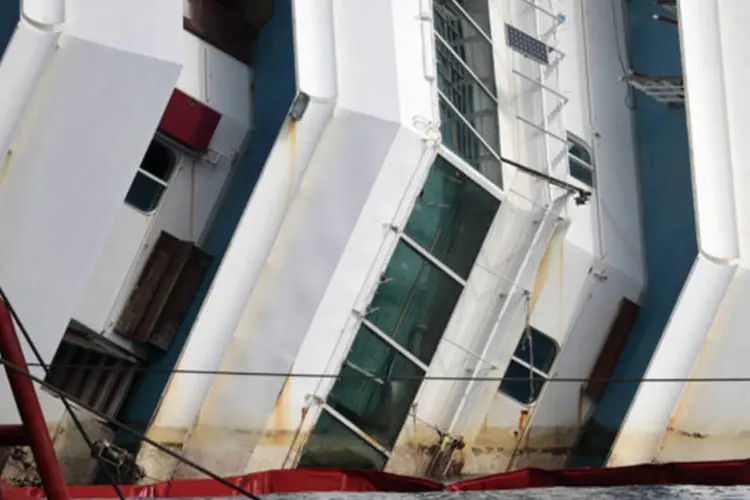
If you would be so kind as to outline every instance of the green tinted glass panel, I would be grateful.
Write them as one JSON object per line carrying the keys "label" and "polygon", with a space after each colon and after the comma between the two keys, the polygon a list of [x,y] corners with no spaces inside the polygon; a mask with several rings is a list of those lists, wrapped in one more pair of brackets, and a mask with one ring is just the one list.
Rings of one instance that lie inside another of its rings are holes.
{"label": "green tinted glass panel", "polygon": [[569,153],[573,156],[579,159],[583,162],[589,165],[593,164],[591,156],[586,148],[582,145],[576,140],[572,140],[569,144]]}
{"label": "green tinted glass panel", "polygon": [[388,459],[381,453],[327,412],[323,411],[319,417],[311,435],[303,450],[298,466],[300,468],[348,468],[382,470]]}
{"label": "green tinted glass panel", "polygon": [[500,202],[439,156],[432,167],[405,229],[406,234],[461,277],[467,278],[497,212]]}
{"label": "green tinted glass panel", "polygon": [[[363,325],[358,332],[340,375],[329,395],[328,403],[361,430],[387,449],[392,449],[399,434],[424,375],[423,371]],[[362,375],[366,372],[370,377]]]}
{"label": "green tinted glass panel", "polygon": [[126,195],[125,202],[139,210],[148,213],[155,210],[165,189],[165,187],[146,176],[140,172],[138,172]]}
{"label": "green tinted glass panel", "polygon": [[569,156],[569,167],[571,176],[588,186],[593,187],[594,183],[593,172],[592,168],[588,165],[582,162],[573,156]]}
{"label": "green tinted glass panel", "polygon": [[430,363],[439,341],[462,291],[462,286],[404,242],[400,241],[383,276],[383,280],[378,288],[370,305],[367,317],[371,322],[426,364]]}

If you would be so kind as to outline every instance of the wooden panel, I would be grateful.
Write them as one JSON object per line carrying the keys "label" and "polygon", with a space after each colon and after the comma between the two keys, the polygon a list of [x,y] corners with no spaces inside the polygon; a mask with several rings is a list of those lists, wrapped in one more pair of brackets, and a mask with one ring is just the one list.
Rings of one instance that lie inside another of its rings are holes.
{"label": "wooden panel", "polygon": [[134,341],[147,343],[164,350],[168,349],[213,259],[191,242],[179,240],[166,232],[162,232],[159,237],[139,279],[120,318],[116,331]]}
{"label": "wooden panel", "polygon": [[206,274],[213,260],[212,257],[197,247],[192,246],[186,263],[170,295],[169,299],[162,310],[153,332],[149,338],[149,343],[155,346],[165,350],[169,347]]}
{"label": "wooden panel", "polygon": [[115,330],[120,334],[135,341],[135,335],[139,324],[144,317],[151,302],[158,289],[160,283],[169,266],[173,254],[180,242],[177,238],[163,231],[159,237],[129,298],[118,320]]}
{"label": "wooden panel", "polygon": [[190,255],[192,247],[192,243],[184,241],[179,241],[172,249],[169,263],[161,277],[157,288],[154,293],[146,310],[133,335],[133,340],[140,341],[149,341],[158,320],[167,302]]}
{"label": "wooden panel", "polygon": [[591,373],[584,391],[592,399],[597,400],[602,396],[608,385],[608,380],[612,375],[627,340],[628,336],[636,321],[640,309],[638,305],[627,299],[623,298],[617,315],[608,335],[607,340]]}

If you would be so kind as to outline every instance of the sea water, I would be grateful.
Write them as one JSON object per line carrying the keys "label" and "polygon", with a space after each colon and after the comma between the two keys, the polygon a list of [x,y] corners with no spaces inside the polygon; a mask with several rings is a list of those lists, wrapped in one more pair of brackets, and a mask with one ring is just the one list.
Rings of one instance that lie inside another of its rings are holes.
{"label": "sea water", "polygon": [[471,492],[436,492],[416,494],[384,493],[321,493],[299,494],[279,494],[262,496],[263,500],[444,500],[533,500],[612,500],[616,499],[649,500],[683,499],[698,500],[750,500],[750,486],[730,487],[693,486],[633,486],[629,487],[585,488],[542,488],[511,491]]}

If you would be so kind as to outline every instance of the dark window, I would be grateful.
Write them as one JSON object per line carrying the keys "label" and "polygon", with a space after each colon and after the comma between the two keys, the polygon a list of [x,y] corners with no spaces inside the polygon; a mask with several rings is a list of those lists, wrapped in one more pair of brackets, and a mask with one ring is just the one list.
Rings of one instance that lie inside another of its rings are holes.
{"label": "dark window", "polygon": [[569,146],[568,153],[570,174],[575,179],[590,187],[594,187],[594,172],[593,159],[590,150],[586,144],[575,136],[568,134]]}
{"label": "dark window", "polygon": [[133,182],[125,198],[125,202],[144,213],[149,213],[156,209],[167,186],[175,165],[175,156],[166,146],[153,140],[144,157]]}
{"label": "dark window", "polygon": [[337,468],[345,464],[348,468],[362,469],[381,470],[386,466],[387,457],[364,440],[340,421],[324,410],[319,417],[298,463],[297,468]]}
{"label": "dark window", "polygon": [[500,201],[471,180],[439,155],[430,171],[405,228],[405,233],[423,248],[462,278],[467,279],[500,205]]}
{"label": "dark window", "polygon": [[512,357],[499,388],[501,392],[524,404],[530,404],[536,401],[547,379],[558,352],[558,347],[555,341],[535,328],[529,326],[523,334]]}

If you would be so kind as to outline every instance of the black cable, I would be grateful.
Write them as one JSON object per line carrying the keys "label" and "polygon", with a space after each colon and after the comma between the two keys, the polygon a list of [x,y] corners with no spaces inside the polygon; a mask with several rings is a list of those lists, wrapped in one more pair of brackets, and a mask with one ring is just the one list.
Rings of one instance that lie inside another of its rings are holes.
{"label": "black cable", "polygon": [[[259,372],[223,370],[175,369],[156,369],[145,366],[119,367],[106,367],[99,365],[71,364],[50,364],[49,368],[79,368],[88,370],[121,371],[131,370],[148,374],[178,374],[262,377],[316,378],[327,379],[372,379],[369,375],[355,373],[348,375],[316,373]],[[545,382],[583,383],[590,382],[641,383],[672,383],[676,382],[687,383],[750,382],[750,376],[725,378],[709,377],[646,378],[642,377],[555,377],[545,378]],[[501,382],[506,381],[526,381],[529,377],[482,377],[460,376],[394,376],[388,377],[393,380],[458,381]],[[30,367],[38,364],[29,363]]]}
{"label": "black cable", "polygon": [[[77,403],[85,410],[97,417],[131,434],[161,451],[224,485],[252,500],[262,500],[239,486],[235,485],[218,475],[203,467],[183,456],[171,450],[165,446],[149,438],[142,433],[122,422],[110,417],[103,413],[83,403]],[[0,364],[1,364],[25,376],[42,387],[52,392],[61,398],[67,398],[71,396],[69,395],[40,378],[5,360],[0,358]]]}
{"label": "black cable", "polygon": [[[91,453],[96,459],[99,465],[104,471],[117,495],[120,500],[125,500],[125,497],[118,484],[115,478],[109,470],[94,445],[74,411],[67,397],[61,396],[61,400],[65,408],[89,449]],[[49,368],[44,362],[40,352],[25,327],[20,317],[16,312],[2,286],[0,286],[0,297],[15,321],[38,362],[47,377],[49,372]]]}

